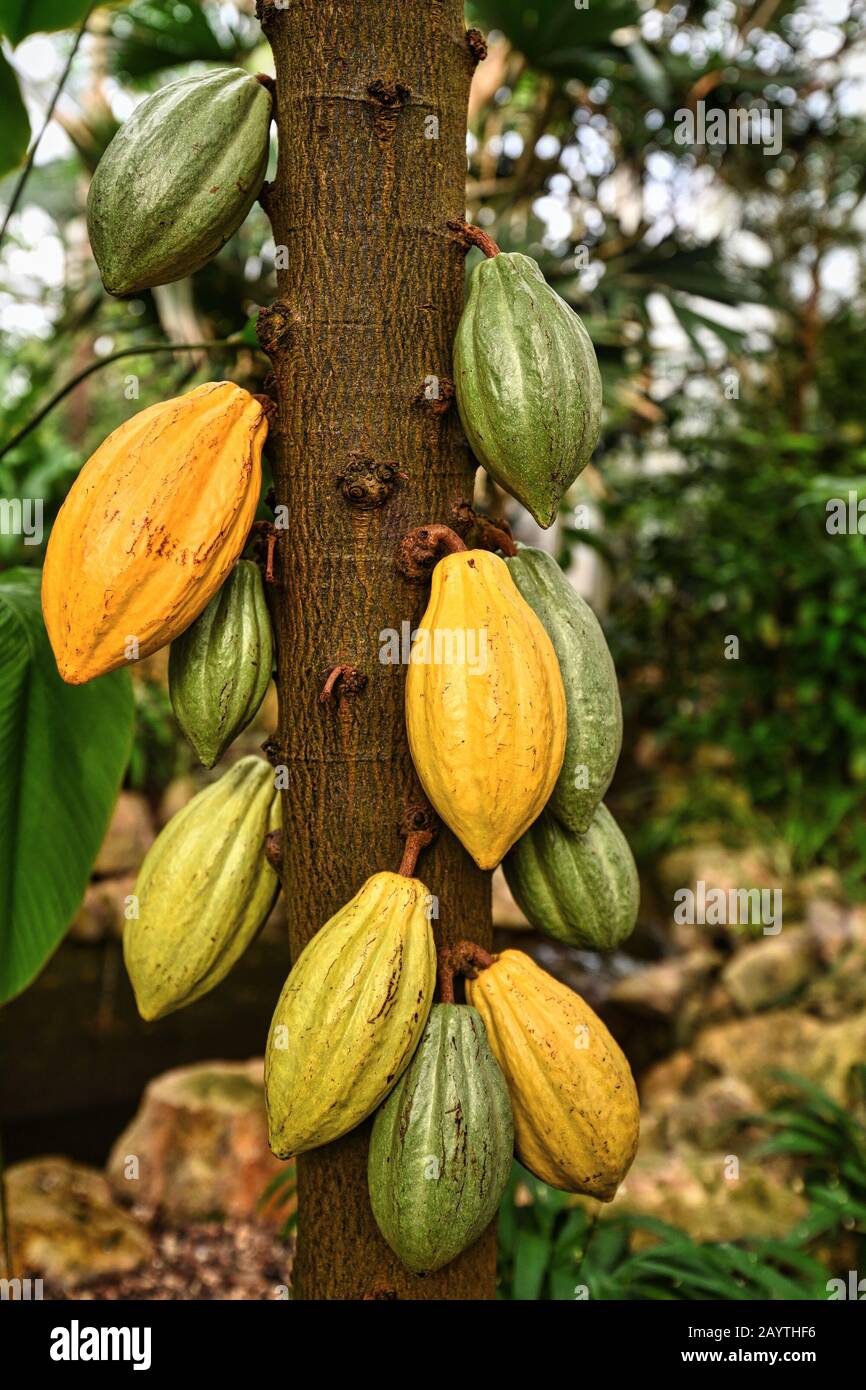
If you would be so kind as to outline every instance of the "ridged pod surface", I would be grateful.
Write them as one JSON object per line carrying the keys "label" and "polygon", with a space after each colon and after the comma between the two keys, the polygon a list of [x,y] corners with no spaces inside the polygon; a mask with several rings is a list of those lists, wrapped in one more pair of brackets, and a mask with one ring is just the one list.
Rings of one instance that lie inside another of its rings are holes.
{"label": "ridged pod surface", "polygon": [[135,886],[139,916],[126,922],[124,932],[124,958],[141,1016],[150,1022],[193,1002],[217,986],[247,948],[270,913],[280,884],[264,853],[264,836],[281,827],[280,794],[275,790],[273,769],[262,759],[251,755],[239,761],[219,780],[193,797],[166,825],[146,855]]}
{"label": "ridged pod surface", "polygon": [[535,928],[569,945],[596,950],[612,950],[619,946],[634,930],[639,904],[639,876],[628,843],[610,811],[601,803],[586,833],[574,834],[563,827],[546,810],[524,834],[504,859],[503,867],[507,883],[520,909]]}
{"label": "ridged pod surface", "polygon": [[520,951],[506,950],[466,983],[467,999],[479,1012],[509,1088],[514,1116],[517,1158],[539,1178],[554,1187],[610,1202],[634,1159],[639,1135],[639,1104],[628,1061],[600,1019],[579,995],[561,984]]}
{"label": "ridged pod surface", "polygon": [[487,551],[473,550],[447,555],[433,569],[430,600],[414,641],[406,681],[406,717],[410,749],[418,775],[433,806],[482,869],[492,869],[542,810],[551,793],[562,763],[566,732],[565,696],[555,652],[541,623],[517,591],[504,560]]}
{"label": "ridged pod surface", "polygon": [[79,684],[149,654],[171,642],[193,622],[225,580],[243,549],[257,509],[261,484],[261,456],[269,425],[261,405],[249,392],[229,382],[211,382],[139,412],[111,434],[84,465],[59,512],[48,543],[42,578],[42,611],[60,674],[67,683]]}
{"label": "ridged pod surface", "polygon": [[283,1158],[323,1145],[350,1131],[377,1108],[408,1065],[426,1023],[435,989],[436,959],[432,930],[427,915],[430,893],[420,880],[382,871],[370,877],[356,895],[324,925],[301,952],[283,988],[272,1019],[265,1055],[265,1081],[271,1150]]}
{"label": "ridged pod surface", "polygon": [[601,627],[590,606],[577,594],[553,556],[537,548],[523,547],[506,563],[520,593],[539,618],[551,640],[558,659],[566,697],[568,730],[563,764],[548,807],[570,831],[585,832],[612,779],[622,745],[622,710],[615,668]]}
{"label": "ridged pod surface", "polygon": [[535,260],[519,253],[499,253],[478,264],[470,278],[468,298],[455,337],[453,368],[460,419],[474,455],[496,481],[527,508],[543,528],[554,522],[562,497],[590,459],[600,436],[603,387],[593,345],[579,317],[546,282]]}
{"label": "ridged pod surface", "polygon": [[273,635],[259,567],[254,562],[240,559],[220,589],[192,625],[172,643],[169,660],[169,691],[173,709],[182,729],[203,764],[211,768],[255,716],[269,687],[273,658]]}
{"label": "ridged pod surface", "polygon": [[172,282],[193,273],[209,262],[243,223],[260,191],[267,168],[272,98],[264,85],[238,68],[227,68],[174,81],[142,100],[117,133],[101,158],[91,183],[87,203],[87,223],[93,253],[108,293],[123,295]]}
{"label": "ridged pod surface", "polygon": [[479,1237],[495,1215],[511,1171],[513,1148],[513,1119],[507,1087],[500,1068],[489,1047],[484,1026],[476,1010],[464,1005],[435,1004],[412,1062],[377,1113],[371,1135],[368,1163],[368,1184],[373,1212],[381,1233],[404,1264],[416,1273],[433,1272],[451,1261]]}

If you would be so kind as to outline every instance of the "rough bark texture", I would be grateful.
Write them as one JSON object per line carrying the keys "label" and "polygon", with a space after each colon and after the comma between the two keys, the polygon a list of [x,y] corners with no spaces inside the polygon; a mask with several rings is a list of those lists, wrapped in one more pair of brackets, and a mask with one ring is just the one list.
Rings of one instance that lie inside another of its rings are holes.
{"label": "rough bark texture", "polygon": [[[277,245],[287,247],[288,268],[279,273],[277,302],[260,318],[259,335],[271,357],[279,403],[279,434],[274,445],[276,501],[289,507],[290,529],[280,535],[275,606],[280,707],[277,759],[288,768],[283,866],[293,958],[328,917],[351,897],[369,874],[400,863],[400,817],[420,793],[407,749],[403,705],[405,666],[379,663],[383,632],[419,621],[428,592],[399,576],[394,558],[405,531],[428,521],[447,521],[452,504],[471,493],[473,468],[454,410],[424,399],[425,378],[450,378],[451,347],[463,300],[463,251],[445,224],[464,212],[466,106],[474,56],[465,38],[462,0],[293,0],[282,7],[260,0],[260,17],[275,54],[279,168],[265,199]],[[299,1162],[300,1222],[293,1288],[296,1298],[492,1298],[495,1252],[493,1230],[453,1265],[422,1281],[403,1268],[377,1233],[366,1192],[367,1125],[335,1144],[305,1156]],[[444,827],[417,871],[439,900],[438,939],[452,942],[467,936],[490,944],[490,884]],[[364,688],[319,702],[327,672],[345,662],[368,677]]]}

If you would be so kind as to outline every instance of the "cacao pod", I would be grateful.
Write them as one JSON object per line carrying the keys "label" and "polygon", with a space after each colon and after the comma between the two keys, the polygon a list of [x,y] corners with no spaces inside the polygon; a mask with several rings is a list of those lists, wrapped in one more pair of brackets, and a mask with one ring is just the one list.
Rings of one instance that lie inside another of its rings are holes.
{"label": "cacao pod", "polygon": [[121,296],[181,279],[204,267],[239,228],[259,194],[267,169],[272,98],[264,85],[238,68],[229,68],[175,80],[143,100],[113,138],[97,166],[87,198],[87,221],[92,250],[107,292]]}
{"label": "cacao pod", "polygon": [[270,1146],[282,1158],[323,1145],[351,1130],[375,1110],[407,1067],[426,1023],[435,987],[436,955],[427,909],[431,894],[420,880],[382,871],[370,877],[356,895],[323,926],[301,952],[283,988],[272,1019],[265,1055],[265,1074]]}
{"label": "cacao pod", "polygon": [[483,1018],[492,1050],[504,1073],[512,1100],[517,1158],[540,1179],[555,1188],[589,1195],[603,1201],[611,1200],[635,1157],[639,1128],[639,1105],[628,1061],[600,1019],[579,995],[561,984],[520,951],[505,950],[466,984],[467,998]]}
{"label": "cacao pod", "polygon": [[542,625],[516,589],[504,561],[488,551],[474,550],[447,555],[434,567],[429,603],[413,644],[406,682],[406,719],[411,754],[420,779],[432,805],[482,869],[492,869],[545,806],[562,764],[566,730],[565,696],[555,652]]}
{"label": "cacao pod", "polygon": [[368,1183],[373,1214],[384,1238],[407,1267],[417,1273],[433,1272],[451,1261],[479,1237],[495,1215],[511,1171],[514,1135],[511,1105],[502,1072],[490,1050],[483,1024],[476,1010],[463,1005],[434,1004],[423,1037],[409,1065],[374,1118],[368,1158]]}
{"label": "cacao pod", "polygon": [[549,802],[549,808],[570,831],[585,832],[612,779],[622,745],[622,711],[615,669],[601,626],[589,605],[577,594],[553,556],[539,549],[524,546],[506,563],[520,593],[542,622],[555,650],[564,684],[567,712],[567,735],[563,765]]}
{"label": "cacao pod", "polygon": [[169,663],[169,691],[173,709],[182,729],[204,766],[212,767],[238,735],[255,718],[271,679],[273,655],[273,637],[259,565],[240,559],[220,589],[192,625],[171,644]]}
{"label": "cacao pod", "polygon": [[541,527],[551,526],[563,496],[590,459],[599,438],[602,406],[602,384],[593,345],[577,313],[547,284],[535,260],[518,253],[498,253],[480,263],[471,274],[467,301],[456,334],[453,366],[456,396],[461,422],[474,455],[500,485],[528,508]]}
{"label": "cacao pod", "polygon": [[634,860],[625,837],[608,809],[600,804],[586,833],[574,834],[562,827],[548,811],[543,812],[507,855],[502,866],[513,897],[529,921],[537,929],[569,945],[596,950],[613,950],[630,935],[636,922],[639,903],[639,880]]}
{"label": "cacao pod", "polygon": [[279,887],[277,876],[264,855],[264,837],[281,826],[280,802],[271,765],[251,755],[240,760],[216,782],[200,792],[168,822],[144,858],[135,887],[139,916],[126,922],[124,930],[124,958],[141,1016],[150,1022],[202,998],[224,978],[249,945],[269,915]]}
{"label": "cacao pod", "polygon": [[189,626],[220,587],[243,549],[257,508],[261,484],[261,456],[268,426],[262,406],[245,390],[229,382],[213,382],[139,412],[110,435],[82,468],[54,523],[47,548],[42,581],[42,611],[60,674],[66,682],[77,685],[165,646]]}

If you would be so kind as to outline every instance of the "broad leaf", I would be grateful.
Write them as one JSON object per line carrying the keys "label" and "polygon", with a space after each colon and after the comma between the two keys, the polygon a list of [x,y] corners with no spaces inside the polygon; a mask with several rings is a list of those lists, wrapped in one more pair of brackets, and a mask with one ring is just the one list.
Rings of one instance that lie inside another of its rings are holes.
{"label": "broad leaf", "polygon": [[0,148],[0,178],[23,163],[30,140],[30,126],[26,110],[20,92],[16,75],[4,56],[0,52],[0,107],[3,113],[4,138]]}
{"label": "broad leaf", "polygon": [[70,28],[78,28],[91,5],[91,0],[0,0],[0,30],[14,47],[32,33],[52,32]]}
{"label": "broad leaf", "polygon": [[20,568],[0,575],[0,1001],[25,989],[59,944],[81,901],[114,805],[131,749],[133,718],[131,683],[127,672],[116,672],[79,687],[67,686],[58,675],[40,610],[40,571]]}
{"label": "broad leaf", "polygon": [[570,0],[536,0],[536,4],[528,4],[523,0],[472,0],[469,10],[470,16],[481,21],[484,27],[502,30],[514,46],[536,67],[592,81],[599,74],[613,69],[621,60],[622,50],[611,46],[610,39],[614,31],[636,25],[641,11],[635,0],[590,0],[579,8]]}
{"label": "broad leaf", "polygon": [[255,38],[245,42],[240,34],[222,23],[217,29],[208,13],[197,3],[179,5],[161,0],[134,0],[112,22],[113,43],[110,58],[114,73],[140,78],[191,62],[229,64],[242,59],[262,37],[260,31],[255,31]]}
{"label": "broad leaf", "polygon": [[552,1252],[552,1243],[545,1237],[535,1232],[525,1229],[518,1232],[514,1258],[513,1299],[521,1301],[536,1301],[540,1298],[548,1265]]}

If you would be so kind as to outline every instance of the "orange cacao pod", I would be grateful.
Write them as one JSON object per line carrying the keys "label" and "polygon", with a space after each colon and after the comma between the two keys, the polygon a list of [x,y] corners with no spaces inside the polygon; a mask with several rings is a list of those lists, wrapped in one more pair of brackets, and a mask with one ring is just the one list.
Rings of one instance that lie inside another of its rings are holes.
{"label": "orange cacao pod", "polygon": [[61,677],[70,684],[80,684],[166,646],[193,622],[228,576],[245,543],[257,508],[261,483],[261,458],[268,422],[261,404],[247,391],[229,382],[212,382],[141,411],[112,433],[85,464],[57,516],[47,548],[42,580],[42,605],[46,626]]}

